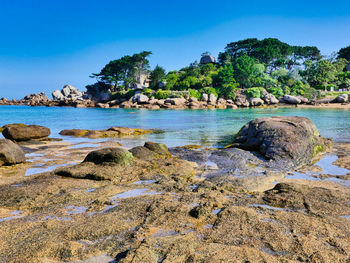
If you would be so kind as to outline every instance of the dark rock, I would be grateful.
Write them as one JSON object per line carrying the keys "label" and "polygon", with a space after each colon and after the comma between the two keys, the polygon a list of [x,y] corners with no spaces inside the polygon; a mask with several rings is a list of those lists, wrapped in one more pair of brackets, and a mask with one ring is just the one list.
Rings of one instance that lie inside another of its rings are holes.
{"label": "dark rock", "polygon": [[131,164],[133,160],[133,155],[128,151],[124,149],[120,148],[104,148],[104,149],[93,151],[89,153],[86,157],[83,162],[91,162],[95,164],[111,163],[123,165],[125,166]]}
{"label": "dark rock", "polygon": [[236,136],[233,146],[247,150],[256,151],[263,155],[265,158],[275,160],[290,160],[297,166],[299,166],[310,162],[318,153],[326,150],[330,144],[330,141],[320,136],[316,127],[311,120],[301,117],[278,116],[274,117],[259,118],[249,122],[244,126],[242,128]]}
{"label": "dark rock", "polygon": [[160,155],[169,156],[171,155],[168,150],[167,146],[165,144],[159,143],[149,142],[145,142],[144,148],[145,147],[154,152]]}
{"label": "dark rock", "polygon": [[5,165],[9,165],[21,163],[25,162],[25,155],[23,150],[16,144],[10,140],[4,139],[0,139],[0,166]]}
{"label": "dark rock", "polygon": [[50,129],[43,126],[36,125],[14,124],[4,125],[2,133],[5,138],[16,141],[23,141],[34,140],[41,139],[39,140],[47,139],[47,138],[50,134]]}
{"label": "dark rock", "polygon": [[153,151],[143,146],[138,146],[129,150],[133,155],[135,157],[142,160],[150,160],[156,157],[158,155]]}

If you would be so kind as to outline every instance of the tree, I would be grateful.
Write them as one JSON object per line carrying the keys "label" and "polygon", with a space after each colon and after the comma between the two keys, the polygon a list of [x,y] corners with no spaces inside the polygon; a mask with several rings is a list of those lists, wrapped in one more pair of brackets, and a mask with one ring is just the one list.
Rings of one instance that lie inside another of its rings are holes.
{"label": "tree", "polygon": [[155,89],[159,87],[159,83],[163,80],[165,79],[166,75],[165,69],[157,65],[151,73],[150,76],[150,88]]}
{"label": "tree", "polygon": [[214,80],[215,86],[219,94],[228,99],[235,99],[235,96],[234,91],[237,90],[237,89],[239,85],[236,81],[234,77],[234,72],[232,64],[221,66],[214,78]]}
{"label": "tree", "polygon": [[247,55],[243,55],[239,57],[238,57],[232,62],[233,72],[233,76],[235,80],[239,83],[242,88],[249,88],[255,86],[259,86],[263,83],[261,83],[261,78],[263,73],[265,69],[264,65],[260,64],[257,63],[256,59],[252,58]]}
{"label": "tree", "polygon": [[143,51],[143,52],[129,56],[124,56],[119,59],[111,61],[106,65],[104,67],[98,74],[93,73],[91,77],[95,77],[99,82],[103,82],[107,84],[112,84],[116,88],[118,87],[122,89],[129,88],[131,84],[139,83],[143,74],[147,74],[149,69],[149,62],[147,58],[153,52]]}
{"label": "tree", "polygon": [[342,58],[348,60],[346,61],[350,61],[350,46],[346,46],[348,47],[342,48],[340,49],[338,53],[338,59]]}
{"label": "tree", "polygon": [[337,72],[338,74],[337,67],[333,63],[328,60],[322,59],[324,60],[318,60],[318,61],[314,63],[308,59],[305,63],[306,70],[303,73],[309,83],[314,85],[317,86],[323,86],[325,91],[327,91],[328,84],[332,83],[333,82],[337,79]]}

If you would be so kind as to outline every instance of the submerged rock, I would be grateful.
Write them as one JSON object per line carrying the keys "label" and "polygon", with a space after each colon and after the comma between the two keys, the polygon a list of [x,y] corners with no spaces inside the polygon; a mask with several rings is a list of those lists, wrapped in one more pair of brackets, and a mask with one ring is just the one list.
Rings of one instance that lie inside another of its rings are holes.
{"label": "submerged rock", "polygon": [[16,144],[10,140],[6,139],[0,139],[0,166],[5,165],[9,165],[21,163],[25,162],[25,155],[22,149]]}
{"label": "submerged rock", "polygon": [[309,163],[317,154],[326,150],[330,145],[331,141],[320,136],[316,127],[311,120],[301,117],[288,117],[290,116],[280,117],[276,116],[274,117],[258,118],[252,121],[251,121],[241,128],[234,141],[233,146],[247,150],[259,152],[261,154],[267,159],[289,161],[296,167]]}
{"label": "submerged rock", "polygon": [[46,127],[37,125],[14,124],[13,124],[8,124],[3,127],[3,129],[2,133],[5,138],[16,141],[22,141],[35,140],[39,139],[40,140],[47,139],[47,138],[50,134],[50,129]]}

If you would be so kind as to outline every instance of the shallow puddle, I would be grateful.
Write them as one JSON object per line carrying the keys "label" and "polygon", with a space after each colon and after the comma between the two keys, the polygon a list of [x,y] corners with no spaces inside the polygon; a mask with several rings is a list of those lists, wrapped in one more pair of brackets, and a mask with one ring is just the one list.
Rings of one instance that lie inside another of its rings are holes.
{"label": "shallow puddle", "polygon": [[143,184],[151,184],[157,182],[157,180],[142,180],[132,183],[138,185]]}
{"label": "shallow puddle", "polygon": [[22,212],[24,211],[15,210],[17,211],[13,211],[8,214],[11,216],[0,218],[0,222],[8,221],[14,219],[20,218],[24,216],[20,214],[24,213]]}
{"label": "shallow puddle", "polygon": [[248,206],[253,207],[255,207],[267,209],[277,211],[288,211],[288,210],[284,208],[274,207],[269,205],[263,204],[251,204]]}
{"label": "shallow puddle", "polygon": [[87,209],[85,206],[69,206],[65,208],[70,211],[66,211],[67,215],[69,216],[73,214],[78,214],[85,213]]}
{"label": "shallow puddle", "polygon": [[161,194],[161,193],[154,191],[149,192],[148,193],[149,189],[144,188],[142,189],[136,189],[128,190],[128,191],[117,194],[114,196],[110,197],[110,199],[122,199],[135,197],[147,195],[152,195]]}
{"label": "shallow puddle", "polygon": [[153,237],[164,237],[178,235],[179,233],[173,230],[171,230],[159,229],[154,235],[153,233]]}
{"label": "shallow puddle", "polygon": [[56,169],[56,168],[63,167],[70,165],[73,165],[77,163],[68,163],[66,164],[54,165],[43,168],[34,167],[32,168],[27,169],[25,173],[25,176],[29,176],[31,175],[38,174],[46,172],[50,172]]}

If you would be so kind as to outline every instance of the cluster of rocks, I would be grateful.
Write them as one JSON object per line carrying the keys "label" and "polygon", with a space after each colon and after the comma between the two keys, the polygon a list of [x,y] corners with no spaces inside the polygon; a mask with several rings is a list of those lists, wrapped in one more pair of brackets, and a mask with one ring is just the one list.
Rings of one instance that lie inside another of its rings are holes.
{"label": "cluster of rocks", "polygon": [[238,94],[235,100],[219,98],[212,94],[207,94],[203,93],[200,101],[196,98],[187,96],[179,98],[157,99],[153,97],[150,98],[144,94],[138,93],[128,100],[126,99],[118,99],[102,103],[97,103],[95,107],[104,108],[137,108],[158,109],[162,108],[169,109],[180,109],[184,108],[197,109],[207,109],[205,108],[214,109],[214,108],[221,109],[235,109],[239,107],[254,107],[266,105],[272,105],[280,103],[293,105],[310,103],[308,99],[300,96],[285,95],[284,97],[278,99],[272,94],[266,93],[263,98],[249,98],[244,94]]}
{"label": "cluster of rocks", "polygon": [[71,100],[73,101],[87,99],[88,97],[82,92],[78,90],[78,89],[71,85],[66,85],[60,90],[55,90],[52,94],[53,100],[60,101]]}
{"label": "cluster of rocks", "polygon": [[43,126],[36,125],[14,124],[9,124],[0,128],[2,135],[6,138],[0,140],[0,166],[5,165],[11,165],[25,162],[25,156],[24,152],[20,146],[15,143],[19,142],[35,140],[48,140],[48,136],[50,135],[50,129]]}

